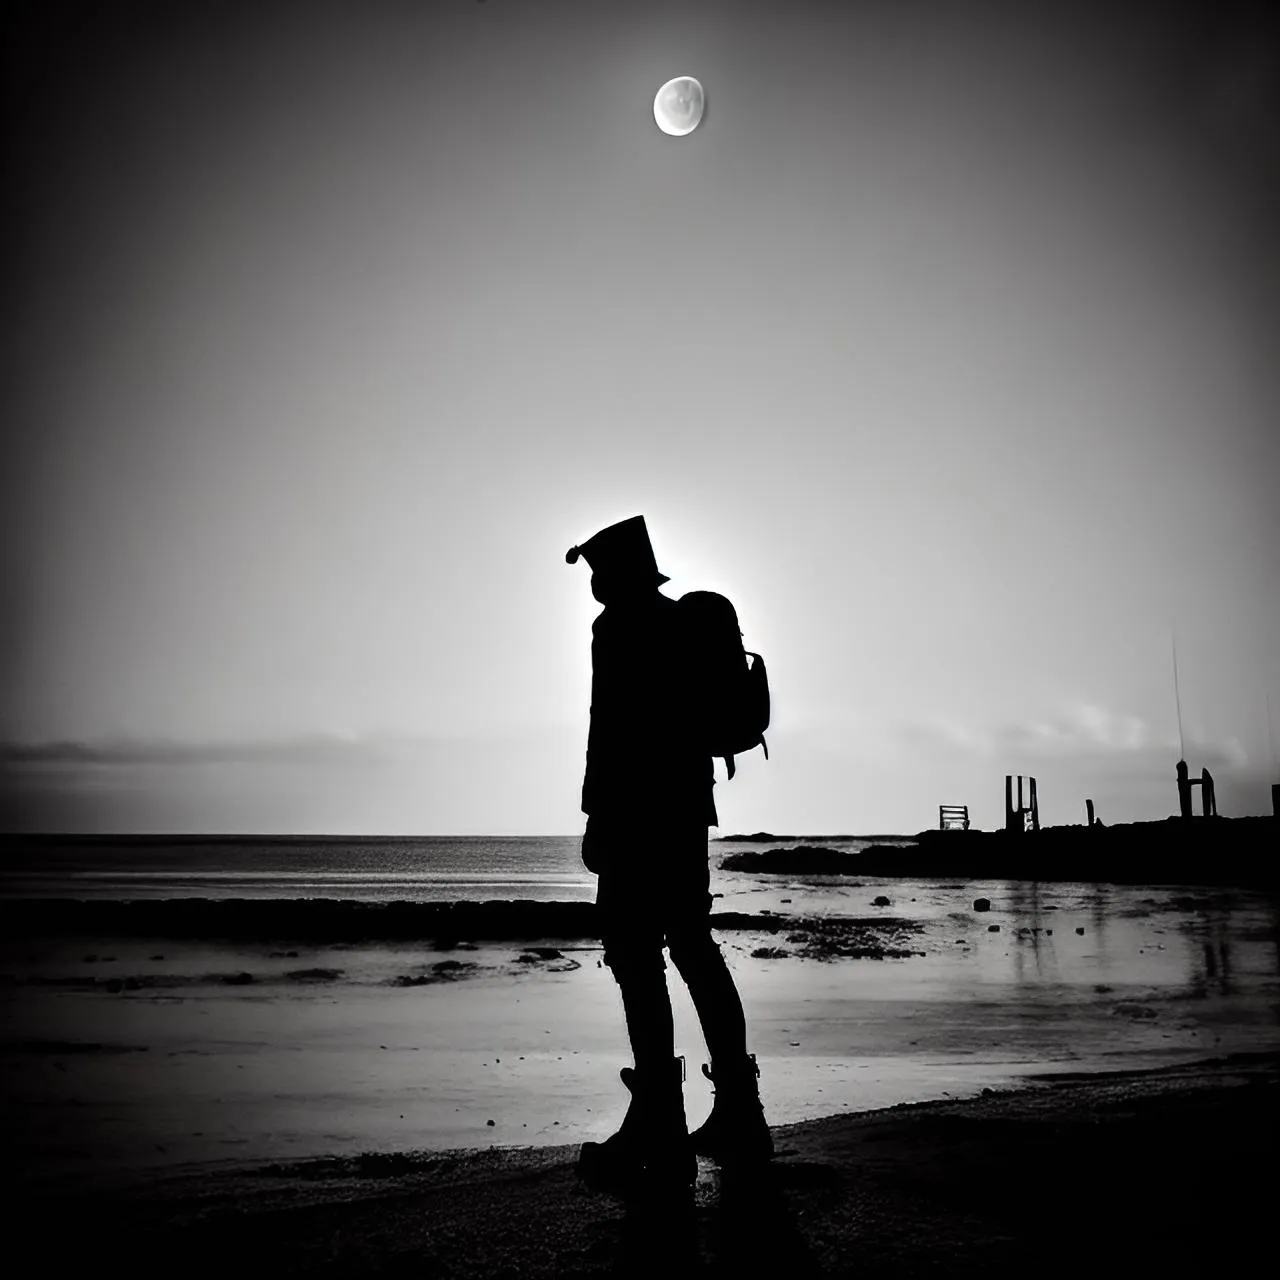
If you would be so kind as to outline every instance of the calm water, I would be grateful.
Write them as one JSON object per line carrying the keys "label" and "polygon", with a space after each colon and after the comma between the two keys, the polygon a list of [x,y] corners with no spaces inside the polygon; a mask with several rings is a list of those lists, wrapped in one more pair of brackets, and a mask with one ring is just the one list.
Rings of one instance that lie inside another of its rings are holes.
{"label": "calm water", "polygon": [[[591,900],[596,881],[580,864],[580,837],[457,837],[409,839],[261,840],[229,838],[173,843],[70,844],[5,855],[0,865],[0,896],[126,899],[186,897],[229,898],[319,897],[374,901],[426,901],[510,898],[541,900]],[[764,845],[713,843],[715,861],[728,852]],[[858,850],[870,841],[841,840],[838,847]]]}
{"label": "calm water", "polygon": [[[523,964],[518,943],[487,943],[466,955],[466,977],[424,986],[403,986],[403,977],[429,971],[441,957],[423,944],[280,948],[278,943],[71,939],[0,947],[0,1061],[33,1158],[58,1171],[78,1161],[111,1168],[223,1158],[277,1158],[372,1150],[582,1141],[609,1133],[626,1102],[616,1071],[630,1059],[616,989],[591,940],[577,940],[549,965]],[[1274,899],[1254,891],[1213,888],[946,880],[762,876],[717,872],[718,909],[793,916],[890,917],[916,926],[906,960],[803,960],[786,933],[725,930],[717,934],[742,992],[772,1122],[995,1088],[1047,1069],[1131,1068],[1280,1046],[1280,912]],[[0,893],[65,897],[316,897],[376,900],[479,898],[590,899],[595,885],[578,861],[578,839],[561,838],[306,842],[248,841],[44,849],[38,859],[10,856],[0,875]],[[703,1048],[687,992],[672,978],[678,1046],[696,1064]],[[691,1123],[705,1116],[711,1097],[694,1068],[685,1088]],[[227,984],[225,974],[251,974],[249,984]],[[713,860],[738,847],[713,844]]]}

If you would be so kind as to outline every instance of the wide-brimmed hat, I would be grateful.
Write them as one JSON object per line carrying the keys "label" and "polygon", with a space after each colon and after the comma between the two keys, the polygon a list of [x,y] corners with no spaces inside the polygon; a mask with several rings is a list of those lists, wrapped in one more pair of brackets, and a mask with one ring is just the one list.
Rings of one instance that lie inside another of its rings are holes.
{"label": "wide-brimmed hat", "polygon": [[611,579],[629,579],[655,582],[659,585],[670,580],[658,570],[644,517],[637,515],[602,529],[582,544],[571,547],[566,554],[566,563],[574,564],[580,556],[586,560],[594,572]]}

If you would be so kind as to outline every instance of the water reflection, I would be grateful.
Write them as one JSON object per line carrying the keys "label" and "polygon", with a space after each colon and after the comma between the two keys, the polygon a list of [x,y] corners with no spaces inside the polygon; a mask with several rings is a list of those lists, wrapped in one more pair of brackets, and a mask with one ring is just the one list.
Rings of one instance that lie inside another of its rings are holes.
{"label": "water reflection", "polygon": [[1052,926],[1047,924],[1043,885],[1036,881],[1024,882],[1010,882],[1008,888],[1008,902],[1014,917],[1013,931],[1015,944],[1011,953],[1013,965],[1013,980],[1019,984],[1057,981],[1056,959],[1051,932]]}
{"label": "water reflection", "polygon": [[1203,998],[1211,991],[1226,995],[1234,994],[1237,989],[1232,976],[1232,913],[1219,914],[1201,910],[1195,918],[1182,921],[1180,926],[1189,941],[1188,952],[1197,958],[1188,983],[1188,994]]}

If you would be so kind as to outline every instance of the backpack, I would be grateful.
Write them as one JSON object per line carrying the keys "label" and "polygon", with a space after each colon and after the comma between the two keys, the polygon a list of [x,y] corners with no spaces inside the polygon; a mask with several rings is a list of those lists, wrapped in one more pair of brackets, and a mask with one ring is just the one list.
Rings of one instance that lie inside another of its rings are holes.
{"label": "backpack", "polygon": [[767,674],[763,657],[745,650],[736,612],[728,598],[714,592],[694,591],[681,596],[678,603],[684,617],[691,656],[691,696],[694,706],[695,731],[702,737],[709,755],[724,759],[729,780],[735,775],[734,756],[760,745],[769,758],[763,734],[770,720],[770,699]]}

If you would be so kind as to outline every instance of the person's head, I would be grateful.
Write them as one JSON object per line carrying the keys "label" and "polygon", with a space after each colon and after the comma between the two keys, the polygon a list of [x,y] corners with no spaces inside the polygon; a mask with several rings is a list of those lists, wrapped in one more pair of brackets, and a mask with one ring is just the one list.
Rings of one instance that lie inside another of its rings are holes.
{"label": "person's head", "polygon": [[572,547],[566,555],[566,562],[573,564],[582,556],[592,568],[591,589],[596,601],[606,606],[630,603],[650,596],[669,579],[658,570],[643,516],[635,516],[603,529],[581,545]]}

